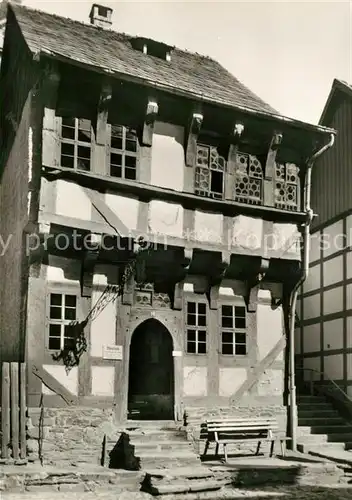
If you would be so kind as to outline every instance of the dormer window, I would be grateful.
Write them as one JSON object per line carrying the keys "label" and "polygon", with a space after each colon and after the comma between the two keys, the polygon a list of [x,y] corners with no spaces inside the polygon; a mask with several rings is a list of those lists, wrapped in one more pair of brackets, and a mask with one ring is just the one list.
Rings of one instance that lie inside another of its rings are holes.
{"label": "dormer window", "polygon": [[163,43],[155,41],[150,39],[139,37],[131,40],[131,44],[134,49],[139,51],[144,54],[168,61],[169,63],[171,60],[171,55],[172,47]]}

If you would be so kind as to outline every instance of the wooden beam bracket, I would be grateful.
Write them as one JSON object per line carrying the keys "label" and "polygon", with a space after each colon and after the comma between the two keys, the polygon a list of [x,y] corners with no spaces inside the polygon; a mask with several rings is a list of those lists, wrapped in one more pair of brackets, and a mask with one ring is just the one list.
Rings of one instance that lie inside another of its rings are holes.
{"label": "wooden beam bracket", "polygon": [[259,265],[254,267],[254,272],[251,277],[247,281],[247,291],[246,295],[245,300],[247,307],[247,312],[255,312],[257,309],[258,299],[258,295],[260,284],[263,280],[269,268],[270,263],[270,259],[260,259]]}
{"label": "wooden beam bracket", "polygon": [[152,143],[154,128],[155,121],[158,114],[158,104],[155,99],[150,98],[148,101],[143,128],[142,139],[142,144],[145,146],[152,146]]}
{"label": "wooden beam bracket", "polygon": [[188,133],[186,136],[185,156],[186,166],[190,167],[194,167],[196,159],[197,151],[197,142],[198,136],[200,132],[203,121],[203,115],[199,112],[195,112],[192,116],[190,122]]}
{"label": "wooden beam bracket", "polygon": [[186,274],[189,270],[192,263],[193,257],[193,249],[189,248],[184,248],[184,259],[182,265],[183,268]]}
{"label": "wooden beam bracket", "polygon": [[83,297],[91,297],[93,285],[94,271],[95,266],[98,260],[101,249],[102,239],[102,234],[90,233],[89,243],[85,245],[83,258],[82,261],[82,271],[81,288]]}

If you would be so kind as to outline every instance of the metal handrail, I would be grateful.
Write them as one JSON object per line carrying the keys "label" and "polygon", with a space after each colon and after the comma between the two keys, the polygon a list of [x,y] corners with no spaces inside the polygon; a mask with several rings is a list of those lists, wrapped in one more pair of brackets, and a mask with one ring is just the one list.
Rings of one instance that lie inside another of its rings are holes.
{"label": "metal handrail", "polygon": [[[343,395],[351,404],[352,400],[344,390],[333,380],[329,377],[323,372],[310,368],[296,367],[296,371],[308,371],[312,373],[316,373],[324,376],[324,381],[327,381],[332,383]],[[311,395],[313,395],[314,380],[311,377],[310,382],[310,387]]]}

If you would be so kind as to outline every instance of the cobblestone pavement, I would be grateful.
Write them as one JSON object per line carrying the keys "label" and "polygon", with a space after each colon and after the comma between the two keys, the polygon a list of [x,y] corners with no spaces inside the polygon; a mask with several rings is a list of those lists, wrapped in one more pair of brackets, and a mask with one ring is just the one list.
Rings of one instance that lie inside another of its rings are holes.
{"label": "cobblestone pavement", "polygon": [[[207,500],[233,500],[247,498],[265,500],[352,500],[352,486],[339,485],[328,487],[288,486],[262,488],[238,489],[230,489],[225,492],[212,493],[211,496],[207,496]],[[102,491],[82,493],[74,492],[61,492],[56,493],[43,491],[34,493],[1,493],[1,500],[97,500],[151,500],[156,497],[140,492],[133,493],[128,492],[117,494],[112,491]],[[180,500],[184,499],[183,495],[176,495]]]}

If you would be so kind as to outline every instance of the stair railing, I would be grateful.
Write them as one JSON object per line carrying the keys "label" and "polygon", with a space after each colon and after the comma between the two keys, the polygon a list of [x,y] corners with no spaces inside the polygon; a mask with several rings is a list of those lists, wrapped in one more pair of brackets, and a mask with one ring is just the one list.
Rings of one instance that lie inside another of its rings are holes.
{"label": "stair railing", "polygon": [[[314,389],[315,389],[314,385],[314,381],[313,377],[315,373],[319,375],[323,375],[324,379],[323,382],[329,382],[343,397],[345,401],[346,399],[351,407],[349,410],[351,413],[352,409],[352,398],[333,380],[325,374],[325,373],[318,370],[312,369],[310,368],[296,367],[296,371],[302,371],[302,372],[306,371],[310,373],[309,385],[310,391],[310,395],[314,395]],[[304,382],[304,377],[303,380]],[[331,392],[330,395],[331,397]]]}

